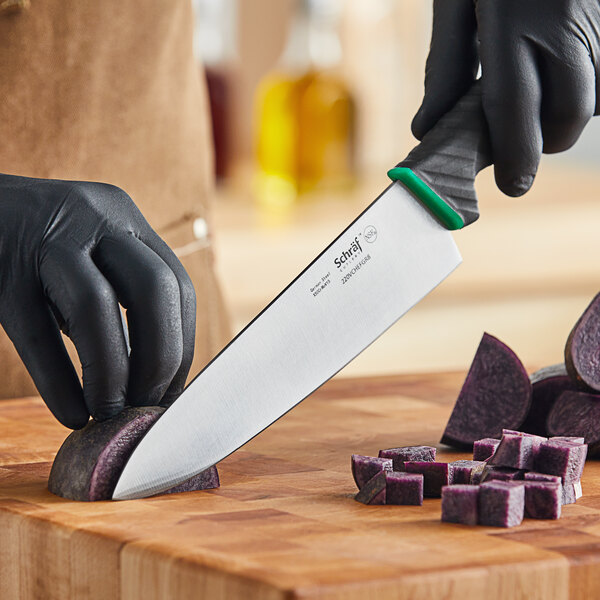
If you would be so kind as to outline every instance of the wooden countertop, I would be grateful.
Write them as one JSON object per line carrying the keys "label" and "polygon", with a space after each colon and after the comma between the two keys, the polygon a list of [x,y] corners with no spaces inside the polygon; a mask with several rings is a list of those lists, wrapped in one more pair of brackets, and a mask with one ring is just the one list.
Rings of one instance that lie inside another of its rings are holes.
{"label": "wooden countertop", "polygon": [[[565,506],[560,521],[527,521],[511,530],[440,523],[440,500],[427,499],[422,507],[395,506],[369,507],[355,502],[350,463],[351,453],[374,454],[381,448],[412,444],[436,445],[463,379],[461,372],[332,380],[285,417],[219,465],[222,483],[221,489],[125,502],[76,503],[53,496],[45,489],[52,458],[67,432],[53,420],[38,397],[0,402],[0,599],[5,600],[80,600],[281,599],[304,598],[334,599],[455,600],[584,599],[600,597],[600,462],[587,462],[582,482],[584,495],[575,505]],[[441,460],[454,460],[468,455],[439,448]]]}

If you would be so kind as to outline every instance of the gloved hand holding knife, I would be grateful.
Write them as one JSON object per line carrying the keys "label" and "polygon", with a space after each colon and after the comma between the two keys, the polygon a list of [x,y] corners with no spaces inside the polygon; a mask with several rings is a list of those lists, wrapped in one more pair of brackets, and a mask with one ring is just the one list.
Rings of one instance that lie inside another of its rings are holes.
{"label": "gloved hand holding knife", "polygon": [[600,112],[600,72],[600,3],[595,0],[435,0],[432,40],[426,66],[425,91],[423,102],[412,123],[413,134],[420,140],[456,103],[471,87],[481,65],[482,104],[489,132],[497,186],[509,196],[520,196],[530,189],[537,171],[541,154],[564,151],[573,145],[592,116]]}

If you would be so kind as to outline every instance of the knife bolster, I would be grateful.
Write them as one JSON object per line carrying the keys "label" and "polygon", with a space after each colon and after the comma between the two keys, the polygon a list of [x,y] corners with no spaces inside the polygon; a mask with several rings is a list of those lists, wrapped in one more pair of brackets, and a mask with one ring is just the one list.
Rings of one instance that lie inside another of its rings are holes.
{"label": "knife bolster", "polygon": [[443,226],[450,230],[455,230],[463,228],[465,223],[461,215],[457,212],[447,203],[425,182],[415,174],[412,170],[407,167],[396,167],[388,170],[388,175],[392,181],[399,181],[418,199]]}

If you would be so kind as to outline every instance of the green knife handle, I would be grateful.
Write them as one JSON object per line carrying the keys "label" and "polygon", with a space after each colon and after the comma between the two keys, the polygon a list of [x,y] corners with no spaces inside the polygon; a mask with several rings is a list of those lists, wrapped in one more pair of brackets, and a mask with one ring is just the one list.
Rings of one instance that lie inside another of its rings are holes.
{"label": "green knife handle", "polygon": [[406,159],[388,172],[391,179],[402,181],[448,229],[459,229],[474,222],[479,216],[478,204],[474,184],[477,173],[492,163],[488,129],[482,108],[480,82],[478,81],[457,103],[423,138],[422,142],[412,150]]}

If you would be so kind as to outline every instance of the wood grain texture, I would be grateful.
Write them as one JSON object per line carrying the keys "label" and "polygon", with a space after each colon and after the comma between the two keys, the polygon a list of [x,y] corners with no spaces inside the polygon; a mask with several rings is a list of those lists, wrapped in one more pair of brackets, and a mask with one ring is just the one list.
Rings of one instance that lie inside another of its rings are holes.
{"label": "wood grain texture", "polygon": [[[432,375],[394,376],[365,379],[338,379],[330,382],[269,429],[220,464],[222,488],[127,502],[77,503],[53,496],[45,487],[53,455],[67,433],[36,398],[0,402],[0,600],[174,600],[185,599],[238,600],[319,599],[462,600],[479,597],[488,600],[576,600],[600,597],[600,464],[588,462],[583,477],[584,498],[564,508],[562,518],[557,522],[528,520],[512,530],[444,524],[440,522],[440,500],[426,498],[424,506],[365,506],[353,501],[355,490],[350,470],[351,453],[375,454],[380,448],[413,444],[436,445],[465,374],[448,373]],[[464,454],[438,448],[442,461],[468,457]]]}

